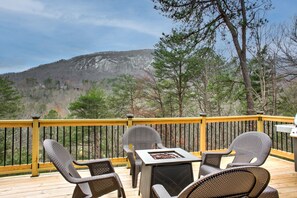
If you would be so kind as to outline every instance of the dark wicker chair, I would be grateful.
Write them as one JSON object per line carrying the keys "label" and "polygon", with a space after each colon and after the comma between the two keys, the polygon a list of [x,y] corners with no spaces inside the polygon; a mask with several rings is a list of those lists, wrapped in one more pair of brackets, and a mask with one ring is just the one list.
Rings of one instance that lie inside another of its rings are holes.
{"label": "dark wicker chair", "polygon": [[[224,197],[263,197],[278,198],[278,192],[274,189],[267,186],[269,182],[270,178],[269,172],[265,169],[260,167],[255,167],[247,166],[245,167],[237,167],[228,169],[208,175],[194,182],[189,185],[181,192],[175,197],[180,198],[197,198],[201,197],[205,198]],[[152,187],[153,193],[153,197],[162,198],[173,198],[166,190],[161,184],[157,184]],[[267,187],[269,193],[268,196],[262,195],[265,191]],[[273,189],[273,191],[269,191],[269,190]]]}
{"label": "dark wicker chair", "polygon": [[126,152],[131,165],[130,174],[131,176],[132,174],[132,187],[136,189],[137,185],[138,175],[141,170],[142,161],[139,157],[135,155],[135,150],[147,149],[162,148],[167,148],[162,145],[162,144],[160,136],[157,131],[150,127],[146,126],[138,125],[140,126],[134,126],[130,128],[124,133],[123,140],[123,147],[125,151]]}
{"label": "dark wicker chair", "polygon": [[[68,151],[60,144],[55,141],[50,139],[46,139],[43,143],[45,149],[50,159],[53,163],[57,169],[67,181],[71,183],[76,184],[72,197],[76,198],[87,197],[98,197],[118,189],[118,197],[126,197],[122,184],[119,177],[114,171],[114,169],[109,159],[102,159],[94,160],[86,162],[81,162],[75,161]],[[74,164],[81,166],[87,166],[90,171],[91,177],[80,178],[81,177],[75,168]]]}
{"label": "dark wicker chair", "polygon": [[244,166],[259,166],[263,164],[266,160],[270,152],[272,143],[270,138],[267,134],[260,132],[246,132],[236,137],[229,147],[226,152],[202,152],[202,161],[200,167],[199,174],[199,178],[206,175],[210,173],[221,171],[220,165],[222,156],[230,154],[233,151],[235,151],[235,156],[232,162],[227,165],[227,168],[233,167]]}

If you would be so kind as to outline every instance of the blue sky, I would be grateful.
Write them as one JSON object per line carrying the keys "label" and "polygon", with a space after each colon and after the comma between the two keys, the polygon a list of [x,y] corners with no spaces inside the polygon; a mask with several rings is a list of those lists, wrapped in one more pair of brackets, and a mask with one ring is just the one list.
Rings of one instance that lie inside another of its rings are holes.
{"label": "blue sky", "polygon": [[[74,56],[103,51],[119,51],[151,48],[157,43],[162,32],[169,33],[174,24],[153,9],[153,4],[151,0],[0,0],[0,73],[15,72],[23,71],[29,68],[63,59],[68,59]],[[267,15],[271,23],[290,22],[294,15],[297,15],[297,0],[273,0],[274,10],[270,11]]]}

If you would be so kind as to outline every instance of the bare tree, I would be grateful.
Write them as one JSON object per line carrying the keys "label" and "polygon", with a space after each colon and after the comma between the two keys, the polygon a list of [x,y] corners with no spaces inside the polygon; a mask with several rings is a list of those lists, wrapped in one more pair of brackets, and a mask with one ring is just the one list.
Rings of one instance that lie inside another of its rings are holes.
{"label": "bare tree", "polygon": [[295,16],[293,22],[290,26],[286,25],[280,25],[278,31],[278,33],[275,38],[275,42],[278,49],[279,59],[279,70],[285,79],[290,81],[295,79],[297,76],[297,16]]}
{"label": "bare tree", "polygon": [[276,71],[277,57],[274,50],[272,50],[273,38],[272,29],[267,26],[263,26],[255,28],[254,35],[253,39],[250,41],[253,45],[248,49],[252,57],[249,62],[249,66],[251,70],[253,82],[253,91],[255,98],[256,104],[258,109],[270,114],[274,114],[276,107],[276,99],[278,88],[276,84]]}
{"label": "bare tree", "polygon": [[164,92],[162,88],[158,82],[156,78],[150,71],[146,70],[145,71],[146,75],[143,80],[143,85],[144,83],[145,88],[143,91],[143,98],[150,104],[156,108],[154,109],[160,111],[161,117],[165,117],[166,115],[166,110],[163,98],[164,96]]}
{"label": "bare tree", "polygon": [[194,0],[152,0],[156,3],[155,8],[161,11],[166,16],[182,24],[180,30],[187,33],[187,37],[191,38],[196,45],[205,40],[215,40],[217,32],[220,32],[223,38],[227,38],[227,33],[231,34],[231,39],[233,43],[240,62],[240,66],[245,87],[247,106],[247,113],[251,114],[255,113],[254,108],[253,93],[250,75],[247,63],[247,42],[248,34],[252,36],[251,32],[257,27],[263,25],[268,20],[265,20],[264,15],[260,16],[266,10],[270,8],[271,4],[270,0]]}

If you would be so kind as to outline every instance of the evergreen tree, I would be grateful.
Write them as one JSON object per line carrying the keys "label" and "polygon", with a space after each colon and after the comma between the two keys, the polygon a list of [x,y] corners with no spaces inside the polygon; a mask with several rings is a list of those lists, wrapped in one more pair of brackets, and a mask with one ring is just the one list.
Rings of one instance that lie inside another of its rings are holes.
{"label": "evergreen tree", "polygon": [[57,111],[53,109],[51,109],[45,116],[44,114],[44,119],[59,119],[60,117]]}
{"label": "evergreen tree", "polygon": [[141,86],[137,81],[132,75],[122,75],[112,80],[112,93],[108,100],[110,109],[112,112],[113,116],[118,117],[126,117],[126,114],[131,113],[135,115],[139,115],[139,110],[140,110],[138,106],[140,102],[139,100],[141,96],[140,94],[141,90],[140,86]]}
{"label": "evergreen tree", "polygon": [[173,31],[171,35],[167,35],[161,38],[159,42],[155,47],[153,67],[154,67],[156,77],[165,90],[168,95],[175,94],[176,102],[178,106],[178,112],[177,116],[183,116],[183,109],[186,98],[187,93],[190,87],[189,83],[196,75],[198,71],[197,68],[198,63],[195,56],[195,52],[194,48],[183,40],[184,35]]}
{"label": "evergreen tree", "polygon": [[20,115],[21,111],[21,106],[20,101],[21,103],[21,97],[19,93],[14,87],[12,82],[6,78],[0,77],[0,119],[7,119],[16,118],[19,113]]}
{"label": "evergreen tree", "polygon": [[105,92],[101,89],[97,88],[91,88],[85,95],[81,95],[75,102],[70,103],[69,108],[71,115],[77,118],[84,118],[93,119],[104,118],[108,117],[108,111]]}

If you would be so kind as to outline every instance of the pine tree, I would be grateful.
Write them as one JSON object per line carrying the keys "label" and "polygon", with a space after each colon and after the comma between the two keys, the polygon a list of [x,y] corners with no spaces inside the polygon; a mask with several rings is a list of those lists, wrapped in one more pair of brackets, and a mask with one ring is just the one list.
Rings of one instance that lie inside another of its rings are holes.
{"label": "pine tree", "polygon": [[20,104],[21,97],[18,91],[14,87],[12,82],[6,78],[0,77],[0,119],[9,119],[16,118],[19,113],[20,115],[21,111],[21,102]]}

